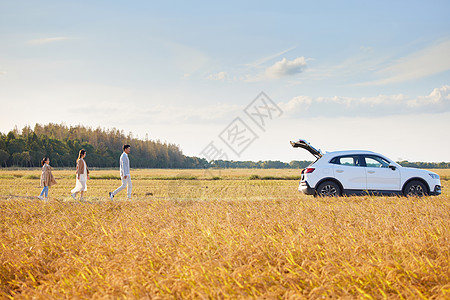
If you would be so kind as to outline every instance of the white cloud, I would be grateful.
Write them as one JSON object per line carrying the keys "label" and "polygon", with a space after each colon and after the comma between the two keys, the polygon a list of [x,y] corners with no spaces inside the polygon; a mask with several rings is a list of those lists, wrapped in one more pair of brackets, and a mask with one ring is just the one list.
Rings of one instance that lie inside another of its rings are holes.
{"label": "white cloud", "polygon": [[[245,74],[244,76],[240,76],[238,80],[245,82],[256,82],[260,81],[280,78],[287,77],[303,72],[307,65],[305,57],[301,56],[296,58],[292,60],[287,60],[285,57],[281,60],[276,62],[271,66],[266,68],[264,72],[262,72],[255,74]],[[293,47],[282,52],[277,54],[270,57],[265,58],[253,64],[247,66],[259,67],[259,65],[267,61],[293,49]]]}
{"label": "white cloud", "polygon": [[297,47],[293,47],[289,48],[277,53],[269,55],[258,60],[252,63],[246,64],[246,66],[251,67],[258,67],[269,61],[278,57],[296,48]]}
{"label": "white cloud", "polygon": [[297,74],[302,72],[306,67],[306,59],[302,56],[290,61],[285,58],[277,62],[273,65],[266,69],[265,74],[268,78],[278,78]]}
{"label": "white cloud", "polygon": [[290,100],[289,102],[285,103],[281,103],[279,104],[283,111],[290,112],[296,111],[300,108],[303,110],[307,110],[312,104],[313,103],[313,99],[312,97],[304,96],[297,96]]}
{"label": "white cloud", "polygon": [[[409,115],[445,113],[450,113],[450,84],[434,89],[429,95],[412,98],[403,94],[389,95],[380,95],[373,97],[321,97],[299,96],[293,98],[287,102],[278,103],[279,107],[287,115],[287,119],[310,118],[328,118],[332,119],[344,117],[349,118],[374,118],[391,115]],[[246,105],[221,103],[203,106],[176,105],[155,105],[147,108],[129,106],[124,108],[119,104],[121,100],[117,100],[117,105],[110,103],[109,105],[115,107],[127,122],[132,123],[142,120],[147,123],[164,124],[180,123],[185,124],[225,124],[242,112]],[[103,108],[110,99],[104,100],[96,107],[92,107],[92,103],[85,103],[86,107],[79,108],[85,113],[90,112],[97,114],[103,113]]]}
{"label": "white cloud", "polygon": [[303,117],[308,117],[323,116],[328,117],[359,116],[374,117],[380,115],[410,114],[425,113],[437,113],[450,112],[450,86],[446,85],[439,88],[435,88],[429,95],[411,98],[403,94],[389,95],[380,95],[373,97],[342,97],[338,96],[332,97],[319,97],[297,96],[286,102],[278,103],[282,110],[289,116],[300,115]]}
{"label": "white cloud", "polygon": [[52,43],[60,41],[62,41],[70,39],[69,37],[54,37],[50,38],[47,38],[35,39],[28,41],[28,44],[35,45],[39,45]]}
{"label": "white cloud", "polygon": [[411,54],[396,61],[392,64],[382,69],[376,73],[378,76],[384,78],[378,80],[357,84],[361,86],[384,85],[397,83],[426,77],[445,71],[450,70],[450,39]]}
{"label": "white cloud", "polygon": [[228,78],[228,74],[229,73],[221,71],[223,72],[220,72],[216,74],[212,74],[208,76],[208,79],[213,80],[226,80]]}
{"label": "white cloud", "polygon": [[436,106],[441,107],[445,105],[449,105],[450,101],[450,85],[446,85],[440,88],[435,88],[428,96],[424,96],[418,97],[407,102],[409,107],[414,108],[418,108],[426,106]]}

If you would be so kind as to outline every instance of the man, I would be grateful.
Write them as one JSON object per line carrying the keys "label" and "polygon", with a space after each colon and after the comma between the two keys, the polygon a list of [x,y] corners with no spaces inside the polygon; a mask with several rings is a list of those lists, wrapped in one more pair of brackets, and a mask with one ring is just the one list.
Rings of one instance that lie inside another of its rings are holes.
{"label": "man", "polygon": [[113,200],[114,196],[126,187],[127,187],[127,192],[128,200],[131,200],[132,186],[130,174],[130,165],[128,156],[129,152],[130,154],[131,146],[127,144],[123,146],[123,152],[121,156],[120,157],[120,173],[122,184],[122,185],[112,192],[109,192],[110,199]]}

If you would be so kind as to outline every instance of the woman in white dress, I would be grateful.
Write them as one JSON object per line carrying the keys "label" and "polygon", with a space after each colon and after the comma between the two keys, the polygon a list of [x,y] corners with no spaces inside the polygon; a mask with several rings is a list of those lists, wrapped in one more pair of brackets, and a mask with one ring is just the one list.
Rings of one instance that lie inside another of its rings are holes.
{"label": "woman in white dress", "polygon": [[83,148],[79,151],[79,155],[77,160],[76,175],[76,184],[75,188],[71,190],[71,196],[76,200],[77,193],[80,192],[80,200],[84,200],[83,196],[85,191],[87,191],[87,185],[86,183],[89,178],[89,171],[87,167],[86,163],[84,159],[86,155],[86,152]]}

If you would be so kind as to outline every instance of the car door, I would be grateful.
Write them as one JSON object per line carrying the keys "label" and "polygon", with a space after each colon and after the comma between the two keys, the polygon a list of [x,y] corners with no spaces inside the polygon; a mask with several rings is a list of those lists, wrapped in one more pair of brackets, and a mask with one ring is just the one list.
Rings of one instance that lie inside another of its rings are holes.
{"label": "car door", "polygon": [[333,166],[333,172],[336,179],[340,181],[343,186],[344,190],[355,190],[361,191],[366,189],[366,173],[365,168],[361,166],[360,161],[360,155],[346,155],[344,156],[340,156],[333,158],[330,162]]}
{"label": "car door", "polygon": [[400,170],[397,168],[393,169],[389,168],[389,162],[385,159],[379,156],[375,155],[364,155],[364,163],[367,176],[367,190],[386,191],[399,191],[401,182],[400,175]]}

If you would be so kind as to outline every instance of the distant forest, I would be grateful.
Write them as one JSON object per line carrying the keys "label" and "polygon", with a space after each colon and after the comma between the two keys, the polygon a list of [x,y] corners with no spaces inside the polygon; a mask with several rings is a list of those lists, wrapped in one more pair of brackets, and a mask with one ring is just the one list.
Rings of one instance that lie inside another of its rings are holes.
{"label": "distant forest", "polygon": [[[52,166],[61,168],[74,167],[77,156],[80,149],[85,149],[88,153],[86,160],[90,167],[105,168],[117,168],[123,144],[130,144],[132,148],[130,158],[131,168],[179,168],[183,169],[206,168],[260,168],[297,169],[304,168],[309,165],[312,161],[292,161],[288,163],[277,161],[226,161],[220,160],[208,161],[204,158],[185,156],[178,145],[155,140],[149,140],[146,136],[144,140],[133,137],[132,133],[126,134],[122,131],[115,129],[92,128],[81,126],[68,126],[61,124],[50,124],[44,125],[37,124],[32,128],[27,126],[20,130],[16,128],[6,134],[0,132],[0,167],[39,167],[42,159],[45,155],[50,158]],[[423,168],[450,168],[450,163],[430,163],[401,161],[400,165]]]}

